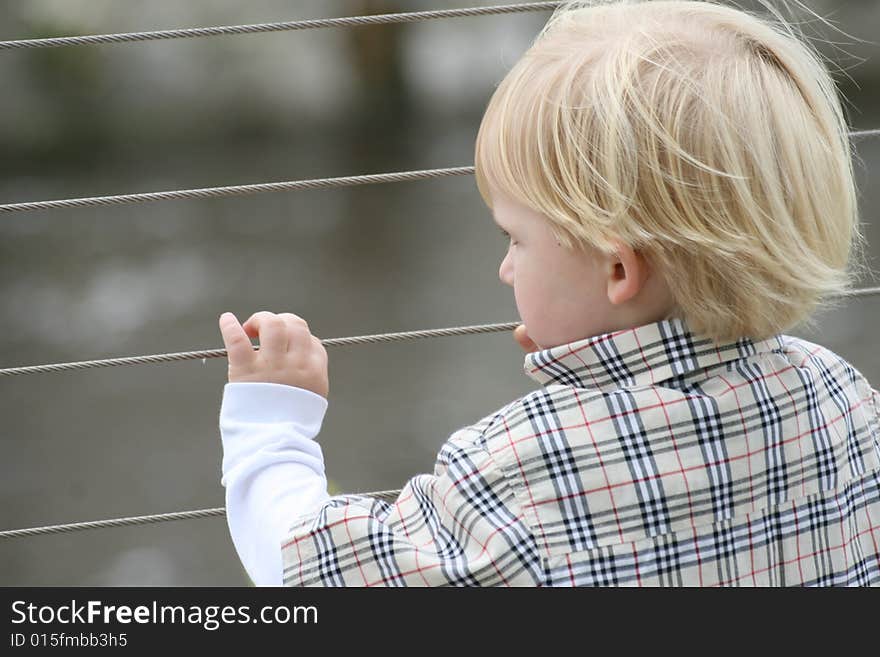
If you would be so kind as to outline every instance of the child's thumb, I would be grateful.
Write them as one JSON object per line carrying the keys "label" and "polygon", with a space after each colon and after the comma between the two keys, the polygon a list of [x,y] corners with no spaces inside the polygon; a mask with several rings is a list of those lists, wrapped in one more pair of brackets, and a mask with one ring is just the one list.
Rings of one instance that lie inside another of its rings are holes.
{"label": "child's thumb", "polygon": [[514,329],[513,335],[516,341],[522,349],[528,353],[540,350],[538,345],[528,336],[526,325],[521,324]]}
{"label": "child's thumb", "polygon": [[221,315],[219,319],[219,326],[227,352],[227,355],[230,365],[237,365],[249,362],[254,356],[253,347],[248,337],[240,324],[234,314],[228,312]]}

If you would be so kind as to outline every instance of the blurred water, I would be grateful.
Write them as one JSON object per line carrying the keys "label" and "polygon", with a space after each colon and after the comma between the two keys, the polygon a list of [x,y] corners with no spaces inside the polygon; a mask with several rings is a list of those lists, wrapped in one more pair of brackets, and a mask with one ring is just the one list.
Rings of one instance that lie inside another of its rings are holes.
{"label": "blurred water", "polygon": [[[3,216],[0,232],[0,366],[9,366],[220,347],[217,316],[230,309],[242,319],[261,308],[305,316],[316,336],[329,337],[516,320],[512,292],[496,279],[504,244],[480,200],[471,177],[357,188]],[[0,463],[0,528],[13,528],[224,505],[217,420],[226,364],[215,360],[3,378],[0,382],[4,458]],[[469,164],[481,108],[467,92],[443,112],[430,109],[445,89],[411,73],[414,113],[400,122],[349,125],[295,117],[284,134],[199,140],[197,134],[185,148],[118,148],[84,162],[49,168],[5,162],[0,202],[450,166]],[[321,436],[329,475],[340,492],[398,488],[410,475],[431,470],[437,450],[452,431],[480,418],[534,387],[522,373],[522,355],[508,335],[494,335],[330,349],[330,406]],[[9,585],[246,585],[223,518],[214,518],[0,542],[0,582]],[[880,298],[866,298],[821,315],[817,332],[800,334],[836,349],[875,383],[880,383],[880,365],[873,328],[880,319]],[[880,139],[859,141],[859,178],[866,229],[875,259],[880,243],[880,196],[874,183],[880,169]],[[847,90],[859,127],[880,127],[880,107],[870,88]],[[523,48],[539,19],[520,19],[517,46]],[[513,45],[503,56],[492,50],[497,78],[517,53]],[[434,35],[420,56],[424,68],[444,40]],[[198,128],[200,113],[191,111],[180,120]],[[201,117],[207,124],[224,111],[222,105]],[[150,68],[134,87],[162,74]]]}

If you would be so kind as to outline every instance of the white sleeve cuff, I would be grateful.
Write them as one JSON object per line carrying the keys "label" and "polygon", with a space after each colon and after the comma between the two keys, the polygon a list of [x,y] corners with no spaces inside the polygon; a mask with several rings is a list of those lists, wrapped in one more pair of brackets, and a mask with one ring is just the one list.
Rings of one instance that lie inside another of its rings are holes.
{"label": "white sleeve cuff", "polygon": [[302,428],[301,433],[310,438],[316,436],[321,426],[328,404],[327,399],[309,390],[282,384],[255,382],[234,382],[225,384],[221,412],[221,422],[224,417],[243,422],[269,423],[274,422],[293,422]]}

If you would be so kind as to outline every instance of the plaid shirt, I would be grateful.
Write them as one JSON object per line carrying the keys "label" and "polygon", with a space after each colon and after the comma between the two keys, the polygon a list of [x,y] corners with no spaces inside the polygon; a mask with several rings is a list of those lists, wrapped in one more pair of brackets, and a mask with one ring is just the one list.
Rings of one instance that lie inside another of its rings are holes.
{"label": "plaid shirt", "polygon": [[683,322],[672,319],[527,354],[524,372],[543,386],[451,436],[441,449],[433,474],[411,478],[394,503],[355,494],[330,498],[317,514],[297,521],[281,545],[285,585],[374,586],[502,585],[557,586],[604,585],[685,586],[880,585],[880,396],[850,364],[821,346],[785,335],[718,345],[689,332]]}

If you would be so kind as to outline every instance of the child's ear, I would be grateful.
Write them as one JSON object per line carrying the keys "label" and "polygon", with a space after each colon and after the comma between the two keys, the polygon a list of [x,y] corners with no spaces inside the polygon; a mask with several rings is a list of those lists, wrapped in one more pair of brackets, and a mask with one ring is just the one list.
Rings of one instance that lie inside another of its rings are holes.
{"label": "child's ear", "polygon": [[643,255],[635,251],[628,245],[618,240],[613,240],[614,252],[608,256],[609,269],[607,294],[610,302],[615,305],[620,305],[634,298],[642,288],[648,276],[648,264]]}

